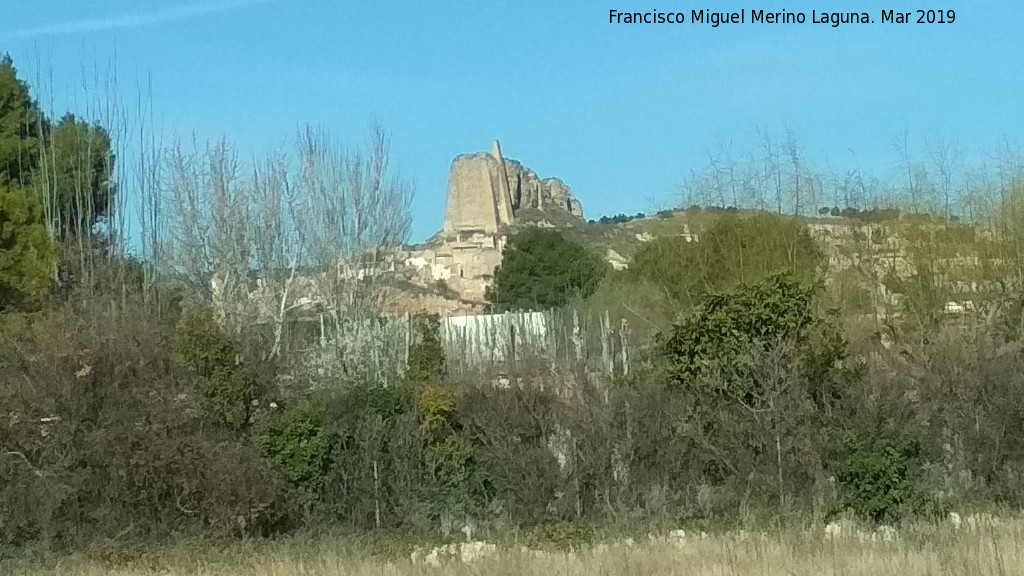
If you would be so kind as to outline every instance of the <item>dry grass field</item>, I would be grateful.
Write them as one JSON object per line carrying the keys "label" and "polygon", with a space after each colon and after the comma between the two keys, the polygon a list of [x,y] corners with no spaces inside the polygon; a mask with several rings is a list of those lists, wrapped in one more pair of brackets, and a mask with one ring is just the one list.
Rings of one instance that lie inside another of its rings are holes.
{"label": "dry grass field", "polygon": [[431,563],[406,557],[390,560],[356,553],[341,543],[328,540],[243,544],[198,553],[186,546],[147,553],[132,562],[116,565],[79,556],[45,564],[5,566],[2,571],[13,576],[38,576],[56,574],[71,576],[177,576],[181,575],[228,576],[298,576],[451,574],[456,575],[677,575],[861,575],[896,574],[908,576],[950,574],[969,576],[1024,574],[1024,520],[1014,520],[954,528],[950,525],[905,527],[899,534],[867,533],[846,528],[831,538],[824,530],[775,534],[737,532],[696,538],[654,538],[635,543],[628,541],[593,545],[576,552],[545,552],[510,546],[468,561],[450,558]]}

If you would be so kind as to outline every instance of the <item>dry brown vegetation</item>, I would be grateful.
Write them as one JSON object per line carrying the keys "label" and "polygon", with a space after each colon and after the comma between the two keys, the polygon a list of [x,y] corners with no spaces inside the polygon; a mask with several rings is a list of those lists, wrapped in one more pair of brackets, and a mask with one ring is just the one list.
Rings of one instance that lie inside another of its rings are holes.
{"label": "dry brown vegetation", "polygon": [[220,549],[197,543],[151,550],[127,562],[98,558],[101,552],[67,558],[58,563],[42,564],[23,563],[5,567],[12,576],[38,576],[56,573],[69,576],[175,576],[189,574],[212,576],[243,574],[254,576],[412,575],[416,574],[561,575],[607,574],[612,575],[801,575],[844,574],[849,576],[891,574],[911,576],[945,574],[976,576],[1024,574],[1024,521],[1013,520],[999,523],[988,523],[974,529],[929,525],[909,526],[892,541],[846,533],[830,539],[822,530],[751,533],[735,532],[677,541],[639,539],[635,545],[623,539],[605,544],[588,545],[574,551],[538,551],[511,544],[500,546],[494,554],[469,563],[454,560],[433,566],[413,562],[406,554],[371,554],[343,539],[320,538],[236,544]]}

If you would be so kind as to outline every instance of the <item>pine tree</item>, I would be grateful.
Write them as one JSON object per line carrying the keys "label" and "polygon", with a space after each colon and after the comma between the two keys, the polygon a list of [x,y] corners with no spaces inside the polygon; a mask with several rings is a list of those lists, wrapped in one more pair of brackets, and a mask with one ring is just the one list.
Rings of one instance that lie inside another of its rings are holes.
{"label": "pine tree", "polygon": [[49,198],[53,211],[53,219],[57,226],[55,233],[63,240],[93,234],[95,225],[111,215],[113,195],[115,191],[111,177],[114,161],[109,134],[100,126],[83,121],[72,114],[66,114],[52,129],[47,126],[45,141],[52,164],[48,169]]}
{"label": "pine tree", "polygon": [[564,237],[559,231],[542,228],[529,227],[519,232],[510,238],[503,251],[502,263],[496,270],[493,285],[485,294],[493,307],[502,310],[517,309],[522,310],[531,309],[537,310],[567,305],[574,297],[586,298],[593,294],[607,270],[606,264],[579,244]]}
{"label": "pine tree", "polygon": [[38,305],[48,290],[56,263],[57,249],[43,222],[42,211],[36,196],[30,191],[31,177],[37,165],[39,145],[39,113],[26,84],[19,80],[11,58],[6,54],[0,60],[0,311],[16,307],[23,308]]}
{"label": "pine tree", "polygon": [[37,165],[40,141],[40,115],[37,107],[30,94],[28,86],[17,77],[17,72],[9,55],[0,56],[0,189],[25,187]]}

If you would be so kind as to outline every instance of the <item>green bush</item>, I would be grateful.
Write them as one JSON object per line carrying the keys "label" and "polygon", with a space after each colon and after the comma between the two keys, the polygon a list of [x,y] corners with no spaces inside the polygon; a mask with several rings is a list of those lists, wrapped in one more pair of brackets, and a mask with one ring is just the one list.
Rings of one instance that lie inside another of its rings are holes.
{"label": "green bush", "polygon": [[189,310],[182,315],[176,334],[174,345],[176,359],[194,374],[194,389],[206,414],[215,421],[232,430],[238,431],[249,426],[253,401],[259,399],[262,389],[262,383],[258,373],[245,362],[240,344],[217,324],[208,310]]}
{"label": "green bush", "polygon": [[[0,188],[0,312],[13,308],[37,308],[44,301],[53,280],[58,258],[58,249],[42,222],[42,210],[38,203],[27,191]],[[0,186],[4,186],[1,177]]]}
{"label": "green bush", "polygon": [[554,391],[514,387],[499,389],[481,386],[471,386],[458,397],[460,410],[457,416],[461,427],[475,442],[474,450],[476,461],[483,470],[496,505],[500,507],[501,520],[506,520],[514,524],[533,524],[550,515],[549,506],[565,483],[558,461],[547,445],[547,431],[555,424],[559,401]]}
{"label": "green bush", "polygon": [[678,453],[686,453],[690,463],[666,482],[670,485],[703,486],[709,496],[691,511],[704,520],[732,507],[768,508],[814,490],[822,468],[821,447],[830,445],[830,429],[862,375],[861,363],[848,358],[847,344],[832,313],[820,311],[817,301],[818,287],[805,285],[785,273],[774,275],[761,282],[710,296],[695,314],[674,325],[667,337],[662,337],[669,397],[660,401],[663,406],[672,406],[675,413],[662,416],[668,421],[657,434]]}
{"label": "green bush", "polygon": [[320,398],[311,397],[286,408],[283,412],[270,418],[257,434],[257,443],[264,458],[293,485],[308,493],[315,493],[322,479],[329,455],[336,440],[335,435],[329,430],[325,405]]}
{"label": "green bush", "polygon": [[406,372],[406,380],[413,385],[437,385],[447,376],[446,362],[440,338],[440,320],[437,314],[414,318],[416,337],[409,352],[408,366]]}
{"label": "green bush", "polygon": [[482,469],[478,464],[474,444],[466,435],[455,433],[447,436],[441,440],[429,443],[424,450],[424,459],[426,478],[422,495],[423,501],[429,503],[437,516],[448,514],[458,518],[468,515],[475,515],[486,503],[486,480]]}
{"label": "green bush", "polygon": [[[777,353],[793,359],[803,359],[805,368],[815,368],[815,374],[803,374],[817,382],[829,376],[828,371],[845,358],[845,341],[828,317],[816,313],[813,306],[819,289],[798,282],[786,273],[775,275],[760,283],[710,296],[694,315],[674,325],[663,344],[670,363],[669,372],[671,382],[677,386],[710,386],[707,392],[748,402],[753,401],[763,394],[757,372],[764,359]],[[819,338],[813,337],[816,329],[822,331]]]}
{"label": "green bush", "polygon": [[923,496],[912,478],[912,471],[921,456],[920,445],[914,440],[898,437],[894,434],[873,430],[867,431],[861,430],[845,434],[834,455],[830,467],[840,488],[842,506],[854,511],[858,516],[876,522],[891,522],[911,513],[923,502]]}
{"label": "green bush", "polygon": [[417,391],[417,411],[424,429],[430,434],[435,435],[441,433],[443,429],[450,425],[456,408],[456,398],[450,390],[436,385],[424,385]]}
{"label": "green bush", "polygon": [[410,386],[383,386],[370,382],[349,382],[343,384],[324,401],[329,432],[332,439],[330,451],[324,466],[314,509],[315,517],[327,522],[340,522],[355,529],[375,528],[379,526],[384,528],[413,527],[420,528],[421,520],[416,491],[420,484],[423,439]]}

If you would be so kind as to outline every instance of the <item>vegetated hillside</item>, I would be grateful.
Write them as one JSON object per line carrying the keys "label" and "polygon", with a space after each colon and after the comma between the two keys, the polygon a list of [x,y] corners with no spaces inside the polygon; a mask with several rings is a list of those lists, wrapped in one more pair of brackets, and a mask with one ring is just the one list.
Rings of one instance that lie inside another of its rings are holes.
{"label": "vegetated hillside", "polygon": [[[891,318],[903,312],[908,299],[926,298],[935,311],[967,311],[1009,290],[1004,274],[1007,270],[1005,249],[994,240],[992,226],[974,226],[923,214],[900,215],[898,211],[876,211],[852,216],[778,216],[805,226],[826,257],[824,277],[834,303],[848,313],[876,315],[881,318]],[[698,242],[711,225],[724,219],[749,218],[764,213],[750,210],[702,209],[696,207],[644,215],[611,218],[563,227],[566,236],[580,242],[618,268],[628,267],[639,251],[659,239],[674,238]]]}

